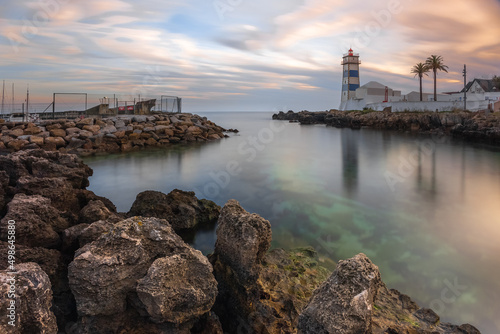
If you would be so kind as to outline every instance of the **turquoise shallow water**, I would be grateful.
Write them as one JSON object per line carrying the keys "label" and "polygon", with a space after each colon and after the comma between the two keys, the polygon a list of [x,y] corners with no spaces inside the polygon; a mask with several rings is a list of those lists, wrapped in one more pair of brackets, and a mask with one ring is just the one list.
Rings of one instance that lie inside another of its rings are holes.
{"label": "turquoise shallow water", "polygon": [[[226,128],[238,128],[240,133],[223,140],[201,145],[177,145],[167,149],[137,152],[84,159],[94,170],[89,189],[112,200],[120,211],[128,211],[138,192],[151,189],[167,193],[176,188],[195,191],[198,197],[210,199],[222,206],[228,199],[237,199],[247,211],[258,213],[272,222],[274,247],[291,247],[311,245],[319,252],[327,265],[363,252],[377,264],[387,285],[409,295],[422,306],[432,308],[446,321],[457,323],[471,323],[487,334],[500,333],[500,258],[500,149],[476,144],[466,144],[446,138],[426,137],[364,129],[358,130],[328,128],[323,126],[307,126],[271,120],[272,113],[200,113]],[[192,245],[206,253],[212,250],[215,239],[215,230],[198,232]]]}

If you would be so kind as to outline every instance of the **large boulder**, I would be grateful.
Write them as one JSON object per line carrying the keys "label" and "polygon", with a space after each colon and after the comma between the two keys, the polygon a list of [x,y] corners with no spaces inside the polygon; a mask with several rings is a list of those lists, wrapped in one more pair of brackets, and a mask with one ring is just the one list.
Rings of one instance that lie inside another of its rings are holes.
{"label": "large boulder", "polygon": [[88,202],[88,203],[79,213],[79,223],[88,224],[101,220],[106,220],[115,214],[100,200],[92,200]]}
{"label": "large boulder", "polygon": [[217,293],[217,283],[212,274],[212,267],[209,263],[207,258],[197,251],[177,254],[160,258],[154,261],[148,271],[147,275],[138,281],[136,290],[139,298],[144,305],[152,320],[159,323],[168,322],[180,324],[195,319],[209,311],[214,303]]}
{"label": "large boulder", "polygon": [[363,254],[359,254],[352,258],[339,262],[334,272],[320,287],[315,290],[312,297],[300,315],[297,328],[299,334],[313,333],[317,334],[337,333],[341,334],[372,333],[455,334],[477,334],[481,333],[473,326],[468,324],[458,326],[440,322],[439,316],[432,310],[420,307],[409,297],[394,290],[389,290],[382,281],[378,268]]}
{"label": "large boulder", "polygon": [[[82,247],[76,252],[74,260],[70,263],[68,275],[71,289],[76,299],[78,313],[82,326],[105,318],[119,315],[134,309],[136,313],[160,323],[167,322],[178,324],[194,319],[204,312],[208,311],[214,303],[217,292],[216,283],[212,273],[212,267],[200,252],[193,249],[182,241],[166,220],[156,218],[134,217],[115,224],[112,229],[94,241]],[[132,317],[129,321],[135,321]]]}
{"label": "large boulder", "polygon": [[16,194],[12,201],[8,204],[8,210],[6,216],[1,220],[0,231],[0,240],[6,241],[8,236],[8,221],[15,221],[16,243],[32,247],[37,247],[54,248],[60,245],[61,241],[59,234],[68,227],[68,223],[65,219],[61,217],[59,211],[51,205],[51,201],[44,197],[37,195],[30,196],[22,194]]}
{"label": "large boulder", "polygon": [[359,254],[352,258],[339,262],[335,271],[315,292],[308,304],[299,317],[298,329],[300,333],[322,334],[335,333],[342,334],[365,333],[372,333],[372,321],[373,303],[382,284],[380,273],[377,267],[363,254]]}
{"label": "large boulder", "polygon": [[247,281],[251,282],[256,280],[259,274],[260,269],[260,265],[271,244],[272,237],[271,226],[270,222],[255,214],[251,214],[244,210],[236,200],[231,200],[226,203],[222,210],[218,221],[217,234],[217,239],[214,252],[214,256],[221,262],[229,266],[236,272],[241,283]]}
{"label": "large boulder", "polygon": [[[0,304],[0,308],[5,315],[0,318],[0,332],[16,334],[37,333],[56,334],[58,330],[55,316],[51,310],[52,304],[52,293],[50,279],[37,263],[24,263],[16,265],[16,273],[11,275],[10,270],[0,271]],[[15,298],[9,298],[14,289],[15,293]]]}
{"label": "large boulder", "polygon": [[171,224],[175,231],[180,231],[193,228],[200,225],[212,224],[216,222],[220,212],[220,207],[211,201],[197,199],[194,192],[188,192],[176,189],[167,194],[156,191],[145,191],[138,194],[128,214],[130,216],[142,216],[155,217],[165,219]]}

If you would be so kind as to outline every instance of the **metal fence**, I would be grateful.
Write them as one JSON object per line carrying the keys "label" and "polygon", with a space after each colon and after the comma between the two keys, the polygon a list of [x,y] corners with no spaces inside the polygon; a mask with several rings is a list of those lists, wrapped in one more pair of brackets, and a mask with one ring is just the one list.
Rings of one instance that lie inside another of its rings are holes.
{"label": "metal fence", "polygon": [[15,118],[17,121],[23,114],[26,121],[30,115],[35,114],[41,119],[67,117],[71,117],[75,115],[98,115],[127,114],[167,112],[171,112],[178,113],[182,112],[182,99],[176,96],[165,95],[153,96],[149,96],[118,94],[98,94],[76,93],[53,93],[52,102],[26,102],[20,103],[13,101],[3,102],[0,107],[0,118],[6,119]]}

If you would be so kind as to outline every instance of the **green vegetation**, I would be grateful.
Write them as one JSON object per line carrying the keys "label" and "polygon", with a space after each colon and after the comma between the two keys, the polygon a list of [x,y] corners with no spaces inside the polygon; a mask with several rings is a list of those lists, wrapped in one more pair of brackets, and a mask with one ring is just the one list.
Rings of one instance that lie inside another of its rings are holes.
{"label": "green vegetation", "polygon": [[399,317],[399,319],[400,321],[408,323],[412,326],[417,328],[421,326],[420,325],[419,322],[418,322],[406,315],[403,315]]}
{"label": "green vegetation", "polygon": [[427,76],[429,75],[426,73],[430,71],[430,68],[426,62],[426,64],[419,62],[421,63],[417,63],[411,70],[411,73],[414,73],[416,77],[417,75],[419,76],[420,88],[420,101],[424,101],[423,100],[422,79],[424,74]]}
{"label": "green vegetation", "polygon": [[442,56],[434,55],[430,55],[432,56],[428,57],[425,64],[427,65],[430,70],[431,68],[434,74],[434,101],[437,101],[437,71],[443,71],[448,72],[448,66],[444,65],[444,62]]}

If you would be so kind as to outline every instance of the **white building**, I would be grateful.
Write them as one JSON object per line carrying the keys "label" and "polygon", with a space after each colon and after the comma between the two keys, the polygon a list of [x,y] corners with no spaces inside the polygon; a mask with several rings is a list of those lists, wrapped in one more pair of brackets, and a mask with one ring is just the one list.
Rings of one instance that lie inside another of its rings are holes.
{"label": "white building", "polygon": [[[437,94],[437,101],[434,101],[434,94],[430,93],[423,93],[422,101],[420,101],[420,92],[413,91],[406,95],[402,95],[401,91],[395,90],[376,81],[371,81],[362,86],[359,86],[359,66],[361,63],[359,60],[359,54],[354,54],[351,48],[348,53],[343,56],[343,80],[341,104],[338,110],[357,110],[370,109],[382,111],[390,107],[393,112],[410,111],[447,111],[463,109],[464,105],[463,98],[465,91],[453,93]],[[467,96],[467,110],[475,111],[484,110],[500,111],[500,90],[494,85],[493,80],[475,79],[466,86]]]}
{"label": "white building", "polygon": [[[483,79],[474,79],[473,81],[469,82],[465,88],[467,99],[467,109],[472,111],[479,110],[487,110],[489,109],[496,112],[500,110],[500,90],[495,85],[493,80]],[[464,97],[464,88],[461,92],[449,94],[456,101],[463,101]]]}

